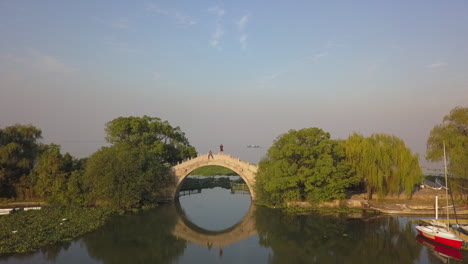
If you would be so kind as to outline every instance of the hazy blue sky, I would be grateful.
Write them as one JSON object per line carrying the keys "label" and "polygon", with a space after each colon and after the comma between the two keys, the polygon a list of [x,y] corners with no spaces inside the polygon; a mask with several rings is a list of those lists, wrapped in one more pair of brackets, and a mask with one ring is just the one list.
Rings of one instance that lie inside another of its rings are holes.
{"label": "hazy blue sky", "polygon": [[[0,127],[20,123],[30,123],[42,129],[45,142],[54,142],[62,145],[62,149],[80,157],[90,155],[104,144],[104,123],[120,116],[157,116],[181,128],[199,152],[205,153],[223,143],[226,152],[254,162],[258,161],[277,136],[292,128],[319,127],[331,133],[333,138],[345,138],[354,131],[368,135],[377,132],[393,134],[403,139],[414,152],[425,154],[425,144],[431,128],[457,105],[468,107],[468,1],[179,1],[38,1],[0,0]],[[247,144],[256,144],[266,147],[261,149],[246,149]]]}

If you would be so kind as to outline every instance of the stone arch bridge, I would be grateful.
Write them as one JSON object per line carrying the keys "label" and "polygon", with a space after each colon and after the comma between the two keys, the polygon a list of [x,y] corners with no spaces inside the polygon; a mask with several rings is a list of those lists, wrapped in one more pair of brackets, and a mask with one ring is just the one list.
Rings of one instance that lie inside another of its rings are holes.
{"label": "stone arch bridge", "polygon": [[237,173],[246,183],[250,191],[252,200],[255,200],[255,192],[254,188],[257,171],[257,165],[252,164],[233,157],[231,155],[217,154],[213,154],[213,157],[208,158],[208,154],[206,154],[183,162],[178,164],[172,168],[172,173],[175,178],[175,186],[169,189],[167,195],[171,199],[176,199],[178,196],[182,181],[194,170],[201,167],[215,165],[225,167]]}

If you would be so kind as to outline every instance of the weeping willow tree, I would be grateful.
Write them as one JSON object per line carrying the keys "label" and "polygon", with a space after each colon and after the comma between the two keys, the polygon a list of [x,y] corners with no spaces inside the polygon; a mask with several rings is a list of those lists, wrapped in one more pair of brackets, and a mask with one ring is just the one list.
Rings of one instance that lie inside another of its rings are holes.
{"label": "weeping willow tree", "polygon": [[422,172],[419,165],[418,155],[413,155],[402,140],[392,135],[380,134],[375,134],[368,138],[366,138],[359,134],[355,133],[345,141],[345,148],[347,161],[353,166],[357,174],[365,182],[367,193],[367,198],[371,199],[374,192],[384,196],[390,194],[399,194],[404,190],[408,197],[411,197],[414,185],[420,182],[422,178]]}
{"label": "weeping willow tree", "polygon": [[357,175],[359,177],[365,182],[367,191],[368,199],[370,199],[372,195],[372,190],[376,188],[376,186],[382,186],[382,182],[383,178],[378,176],[378,172],[376,159],[372,149],[371,143],[369,139],[364,137],[360,134],[354,133],[344,142],[345,146],[346,158],[354,168]]}

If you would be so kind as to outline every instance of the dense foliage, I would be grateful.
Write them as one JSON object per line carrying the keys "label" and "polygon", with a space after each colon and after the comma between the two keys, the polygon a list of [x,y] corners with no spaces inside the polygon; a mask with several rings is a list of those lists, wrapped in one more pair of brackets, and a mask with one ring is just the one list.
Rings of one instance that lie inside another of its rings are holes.
{"label": "dense foliage", "polygon": [[84,201],[83,192],[81,189],[81,175],[84,169],[85,159],[79,160],[74,158],[68,153],[61,155],[59,145],[45,145],[38,142],[41,137],[41,130],[31,125],[14,125],[0,130],[0,197],[4,197],[30,201],[35,200],[44,200],[54,205],[82,205]]}
{"label": "dense foliage", "polygon": [[233,176],[238,175],[238,174],[231,170],[227,168],[220,166],[214,165],[210,165],[212,166],[207,166],[196,169],[192,172],[191,171],[190,175],[205,176],[209,176],[226,175]]}
{"label": "dense foliage", "polygon": [[171,166],[183,160],[196,156],[196,151],[179,127],[173,127],[167,122],[154,117],[142,116],[144,117],[119,117],[106,124],[107,139],[111,146],[102,148],[88,159],[75,159],[68,153],[62,154],[58,145],[43,145],[38,142],[41,136],[41,131],[33,126],[17,125],[0,130],[0,197],[14,198],[20,200],[41,200],[57,206],[74,206],[97,205],[109,206],[113,208],[128,209],[156,202],[162,192],[173,180],[167,171]]}
{"label": "dense foliage", "polygon": [[445,116],[442,123],[436,126],[431,130],[430,135],[427,141],[427,154],[426,159],[430,161],[439,161],[443,160],[443,144],[445,143],[448,160],[448,169],[451,175],[468,179],[468,107],[457,107],[451,110],[450,114]]}
{"label": "dense foliage", "polygon": [[31,125],[13,125],[0,130],[0,197],[16,197],[18,193],[27,192],[24,188],[28,189],[29,185],[26,178],[34,166],[36,159],[40,153],[40,146],[38,141],[41,137],[41,130]]}
{"label": "dense foliage", "polygon": [[82,185],[82,176],[84,168],[84,161],[75,159],[69,154],[62,155],[60,152],[60,146],[52,144],[50,145],[42,146],[43,151],[37,162],[37,164],[29,177],[34,187],[34,192],[36,196],[46,201],[52,205],[69,205],[80,206],[84,205],[84,193]]}
{"label": "dense foliage", "polygon": [[84,175],[84,187],[87,191],[87,197],[90,204],[109,206],[115,208],[129,209],[151,203],[155,203],[161,195],[161,191],[173,182],[173,177],[167,172],[171,166],[183,160],[196,156],[196,149],[190,145],[183,132],[178,127],[174,128],[166,121],[162,122],[159,118],[145,117],[119,117],[106,124],[107,139],[112,146],[102,148],[90,157]]}
{"label": "dense foliage", "polygon": [[357,174],[363,181],[367,189],[368,199],[372,199],[372,193],[376,192],[383,196],[390,194],[399,194],[403,189],[409,198],[411,196],[414,186],[422,180],[422,173],[418,159],[418,155],[413,155],[410,150],[401,139],[391,135],[379,134],[375,134],[368,138],[366,138],[361,135],[355,133],[349,137],[345,143],[346,155],[347,159],[352,165]]}
{"label": "dense foliage", "polygon": [[84,176],[84,185],[89,191],[88,195],[90,203],[94,205],[103,205],[115,208],[129,209],[141,206],[148,203],[155,203],[158,197],[158,191],[163,187],[171,183],[171,178],[168,172],[168,168],[164,166],[154,157],[156,155],[134,147],[126,143],[119,143],[110,147],[104,147],[90,157]]}
{"label": "dense foliage", "polygon": [[106,124],[107,141],[112,144],[125,143],[129,144],[142,150],[145,150],[155,155],[162,164],[167,163],[173,165],[185,159],[196,157],[197,153],[194,147],[190,145],[188,140],[179,127],[172,127],[168,121],[163,121],[156,117],[145,116],[141,117],[120,117],[111,121]]}
{"label": "dense foliage", "polygon": [[24,252],[61,241],[65,241],[97,228],[104,223],[110,210],[94,208],[90,209],[82,206],[89,205],[100,205],[114,209],[129,209],[155,203],[162,189],[174,180],[167,171],[171,165],[196,155],[195,151],[179,128],[172,128],[166,121],[162,123],[159,119],[146,117],[140,118],[117,118],[107,124],[108,139],[112,146],[102,148],[88,159],[77,160],[67,153],[62,155],[59,145],[44,145],[37,142],[40,137],[40,130],[32,126],[24,126],[18,125],[0,130],[0,195],[27,200],[42,199],[52,205],[67,206],[67,208],[22,212],[0,218],[0,254],[12,252]]}
{"label": "dense foliage", "polygon": [[276,139],[272,147],[268,150],[267,157],[259,163],[258,174],[256,180],[256,193],[258,202],[272,206],[283,206],[290,201],[328,201],[334,199],[344,198],[346,189],[357,181],[350,166],[345,160],[345,153],[343,147],[335,140],[330,139],[330,134],[318,128],[308,128],[299,130],[291,130],[287,133],[280,136]]}
{"label": "dense foliage", "polygon": [[105,223],[111,211],[105,209],[93,208],[55,208],[47,208],[40,210],[34,210],[15,213],[0,217],[0,254],[16,252],[26,252],[36,250],[43,246],[63,241],[71,240],[83,234],[96,229]]}

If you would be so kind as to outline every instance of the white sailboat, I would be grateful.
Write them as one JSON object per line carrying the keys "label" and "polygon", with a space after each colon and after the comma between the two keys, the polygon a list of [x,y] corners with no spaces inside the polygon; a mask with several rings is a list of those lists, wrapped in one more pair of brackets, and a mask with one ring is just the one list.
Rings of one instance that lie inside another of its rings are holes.
{"label": "white sailboat", "polygon": [[438,215],[437,206],[437,198],[436,201],[436,218],[430,221],[432,224],[421,224],[415,227],[420,234],[426,238],[432,241],[448,246],[458,249],[462,248],[463,240],[454,233],[450,231],[449,222],[448,190],[447,167],[446,161],[445,143],[443,147],[444,151],[444,164],[445,170],[446,192],[446,198],[447,206],[446,204],[447,216],[447,224],[437,221]]}

